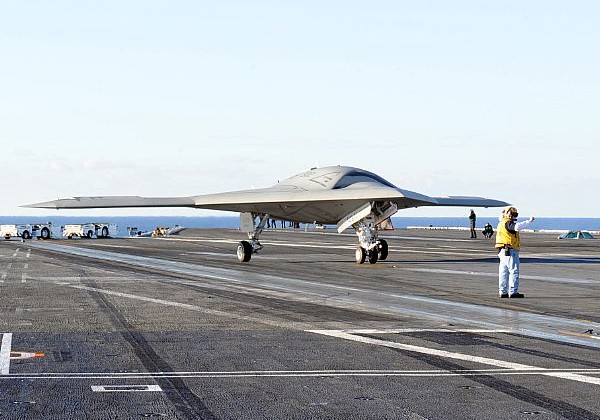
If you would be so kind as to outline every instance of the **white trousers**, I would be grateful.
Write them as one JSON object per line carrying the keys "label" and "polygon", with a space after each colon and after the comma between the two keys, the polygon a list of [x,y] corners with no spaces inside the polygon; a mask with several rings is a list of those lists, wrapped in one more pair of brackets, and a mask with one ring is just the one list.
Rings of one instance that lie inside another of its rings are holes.
{"label": "white trousers", "polygon": [[519,266],[520,262],[519,257],[519,253],[514,249],[509,249],[510,255],[506,256],[504,249],[501,249],[498,255],[500,260],[499,265],[499,294],[513,294],[518,292],[519,286]]}

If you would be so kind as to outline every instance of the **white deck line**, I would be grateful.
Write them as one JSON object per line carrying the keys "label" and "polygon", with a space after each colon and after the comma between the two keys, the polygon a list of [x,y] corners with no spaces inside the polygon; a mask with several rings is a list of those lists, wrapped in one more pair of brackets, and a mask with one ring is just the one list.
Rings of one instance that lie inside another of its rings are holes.
{"label": "white deck line", "polygon": [[0,346],[0,375],[8,375],[10,372],[10,357],[12,341],[12,333],[2,333],[2,340]]}
{"label": "white deck line", "polygon": [[400,343],[377,339],[350,334],[339,330],[310,330],[308,332],[369,344],[392,348],[440,357],[488,365],[514,370],[520,370],[538,372],[542,375],[570,380],[589,384],[600,385],[600,378],[590,377],[574,373],[558,372],[550,372],[544,368],[489,358],[442,350]]}
{"label": "white deck line", "polygon": [[[493,368],[495,369],[476,369],[446,370],[441,369],[407,370],[382,369],[376,370],[309,370],[241,371],[191,371],[169,372],[83,372],[79,373],[73,372],[56,373],[52,372],[32,373],[15,373],[8,375],[0,376],[0,380],[52,380],[75,379],[88,380],[92,379],[107,380],[129,380],[138,379],[142,380],[168,378],[186,378],[221,379],[234,378],[313,377],[319,378],[326,377],[349,377],[353,376],[382,377],[398,376],[403,377],[428,377],[483,376],[533,376],[540,375],[562,377],[573,375],[578,376],[585,375],[600,375],[600,369],[584,369],[571,368],[563,369],[543,368],[532,370]],[[125,387],[146,385],[123,385]]]}

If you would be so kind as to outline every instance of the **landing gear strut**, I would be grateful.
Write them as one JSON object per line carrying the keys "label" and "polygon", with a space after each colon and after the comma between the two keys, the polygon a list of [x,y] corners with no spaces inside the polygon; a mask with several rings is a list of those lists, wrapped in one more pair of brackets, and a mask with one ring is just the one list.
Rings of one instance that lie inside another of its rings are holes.
{"label": "landing gear strut", "polygon": [[[249,240],[244,240],[239,243],[237,249],[237,257],[240,262],[246,262],[250,261],[252,254],[256,253],[264,248],[260,243],[258,238],[270,216],[269,214],[264,214],[242,213],[240,216],[240,221],[241,229],[247,232]],[[258,217],[258,224],[256,221]]]}

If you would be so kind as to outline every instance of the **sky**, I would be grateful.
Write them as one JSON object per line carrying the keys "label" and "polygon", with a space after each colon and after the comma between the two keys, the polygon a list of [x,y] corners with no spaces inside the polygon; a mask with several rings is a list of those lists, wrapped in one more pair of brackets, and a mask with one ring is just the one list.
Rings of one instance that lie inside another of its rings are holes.
{"label": "sky", "polygon": [[[600,101],[599,2],[523,1],[292,1],[14,1],[0,2],[0,155],[2,159],[0,215],[209,215],[218,213],[191,209],[60,210],[26,209],[20,205],[74,196],[105,195],[182,196],[264,187],[314,166],[347,165],[373,171],[399,187],[433,196],[472,195],[505,200],[517,206],[521,214],[542,217],[600,217],[600,170]],[[421,208],[402,211],[398,216],[468,216],[465,208]],[[478,216],[497,215],[498,209],[480,209]]]}

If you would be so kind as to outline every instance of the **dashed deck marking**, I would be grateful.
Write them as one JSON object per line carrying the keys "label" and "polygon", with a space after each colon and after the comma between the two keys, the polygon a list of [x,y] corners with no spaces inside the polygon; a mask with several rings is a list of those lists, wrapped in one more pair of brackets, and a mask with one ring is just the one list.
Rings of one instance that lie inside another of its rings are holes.
{"label": "dashed deck marking", "polygon": [[545,368],[538,367],[495,359],[436,349],[394,342],[351,334],[345,331],[337,330],[308,330],[308,332],[369,344],[392,348],[440,357],[494,366],[507,369],[539,372],[541,375],[571,380],[596,385],[600,385],[600,378],[594,378],[573,373],[550,371]]}
{"label": "dashed deck marking", "polygon": [[162,388],[158,385],[96,385],[91,386],[92,392],[162,392]]}
{"label": "dashed deck marking", "polygon": [[12,333],[2,333],[2,340],[0,346],[0,375],[8,375],[10,372],[10,359],[12,340]]}

